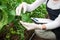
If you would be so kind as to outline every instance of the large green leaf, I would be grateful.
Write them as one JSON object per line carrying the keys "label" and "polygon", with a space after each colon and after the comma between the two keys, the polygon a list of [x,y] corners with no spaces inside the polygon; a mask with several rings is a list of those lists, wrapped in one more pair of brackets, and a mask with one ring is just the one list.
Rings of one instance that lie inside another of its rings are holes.
{"label": "large green leaf", "polygon": [[10,12],[9,10],[8,17],[8,23],[9,23],[14,20],[15,16],[15,12],[16,11],[12,10]]}
{"label": "large green leaf", "polygon": [[1,16],[0,23],[0,29],[1,31],[2,27],[8,23],[8,14],[7,13],[1,5],[0,8],[0,15],[1,13],[0,18]]}

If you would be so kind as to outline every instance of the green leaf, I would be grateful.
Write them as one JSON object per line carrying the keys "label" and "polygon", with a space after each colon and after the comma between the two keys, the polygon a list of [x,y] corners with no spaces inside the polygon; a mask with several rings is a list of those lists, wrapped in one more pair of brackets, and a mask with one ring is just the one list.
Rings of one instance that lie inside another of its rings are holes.
{"label": "green leaf", "polygon": [[12,22],[14,20],[15,16],[15,12],[16,11],[12,10],[10,12],[9,10],[8,17],[8,23]]}
{"label": "green leaf", "polygon": [[1,31],[2,27],[8,23],[8,15],[6,11],[3,9],[5,8],[0,6],[0,14],[2,14],[0,17],[1,17],[0,22],[0,29]]}

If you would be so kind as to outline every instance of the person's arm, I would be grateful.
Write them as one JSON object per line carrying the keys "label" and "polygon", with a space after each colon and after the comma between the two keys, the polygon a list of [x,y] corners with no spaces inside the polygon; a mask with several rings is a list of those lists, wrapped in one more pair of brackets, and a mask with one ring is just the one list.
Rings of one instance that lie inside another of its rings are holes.
{"label": "person's arm", "polygon": [[16,9],[16,15],[18,15],[18,17],[21,13],[21,12],[23,8],[23,13],[27,12],[26,11],[30,12],[34,10],[44,2],[47,0],[37,0],[31,4],[25,3],[27,2],[21,2],[23,3],[19,5]]}
{"label": "person's arm", "polygon": [[45,29],[46,30],[58,28],[60,25],[60,14],[54,21],[49,23],[45,24],[42,25],[42,29]]}
{"label": "person's arm", "polygon": [[34,10],[38,7],[47,0],[37,0],[31,4],[28,5],[27,10],[29,12],[33,11]]}

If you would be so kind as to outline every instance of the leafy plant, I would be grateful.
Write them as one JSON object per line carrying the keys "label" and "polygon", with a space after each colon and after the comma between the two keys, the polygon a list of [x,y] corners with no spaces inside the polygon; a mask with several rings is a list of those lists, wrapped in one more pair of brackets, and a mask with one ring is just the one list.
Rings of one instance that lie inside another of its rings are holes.
{"label": "leafy plant", "polygon": [[[15,13],[16,15],[15,11],[16,7],[23,2],[26,2],[30,4],[36,0],[0,0],[0,34],[3,34],[4,36],[3,32],[4,34],[5,32],[5,36],[2,38],[5,40],[14,40],[15,38],[16,37],[16,40],[24,40],[24,32],[25,28],[21,25],[19,21],[21,20],[27,22],[31,22],[33,21],[29,18],[34,17],[45,18],[46,13],[47,15],[46,8],[45,4],[43,4],[40,6],[35,10],[31,12],[26,12],[24,15],[22,11],[21,16],[16,16]],[[16,36],[16,35],[17,35],[18,36]]]}

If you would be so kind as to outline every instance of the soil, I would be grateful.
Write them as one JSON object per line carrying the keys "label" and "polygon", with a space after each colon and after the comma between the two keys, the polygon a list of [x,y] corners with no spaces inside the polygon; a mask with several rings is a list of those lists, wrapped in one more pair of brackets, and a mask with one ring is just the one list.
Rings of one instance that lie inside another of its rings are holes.
{"label": "soil", "polygon": [[32,35],[34,31],[34,30],[29,31],[25,30],[24,36],[25,34],[25,40],[29,40],[29,39]]}

